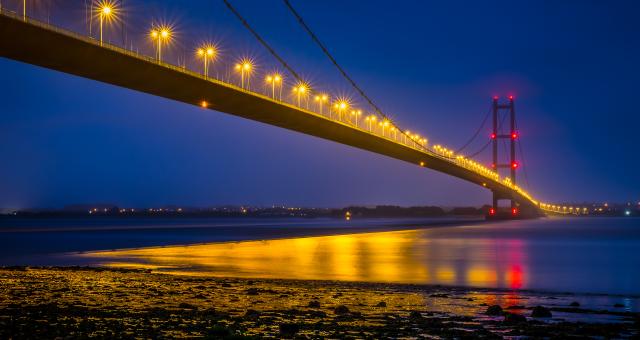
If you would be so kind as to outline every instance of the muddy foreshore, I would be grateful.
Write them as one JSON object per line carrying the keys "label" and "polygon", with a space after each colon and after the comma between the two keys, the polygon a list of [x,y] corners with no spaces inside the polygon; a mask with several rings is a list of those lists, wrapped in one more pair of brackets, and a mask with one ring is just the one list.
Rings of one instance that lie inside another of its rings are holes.
{"label": "muddy foreshore", "polygon": [[[143,270],[68,267],[0,268],[0,339],[47,338],[162,338],[185,337],[228,338],[465,338],[541,337],[554,338],[638,338],[640,325],[639,314],[612,309],[592,310],[583,308],[566,297],[542,296],[527,292],[511,292],[430,286],[366,283],[197,277],[159,274]],[[547,302],[554,302],[541,308]]]}

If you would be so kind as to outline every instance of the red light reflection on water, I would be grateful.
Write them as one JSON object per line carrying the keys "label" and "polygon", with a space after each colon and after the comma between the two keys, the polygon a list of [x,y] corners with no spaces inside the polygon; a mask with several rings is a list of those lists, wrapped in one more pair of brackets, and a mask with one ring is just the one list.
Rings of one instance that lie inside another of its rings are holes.
{"label": "red light reflection on water", "polygon": [[512,289],[521,289],[526,285],[525,278],[526,280],[525,272],[523,269],[526,264],[525,262],[526,258],[525,245],[523,241],[519,240],[509,240],[508,243],[507,253],[508,267],[507,280],[506,285]]}
{"label": "red light reflection on water", "polygon": [[522,269],[520,265],[512,265],[508,273],[507,278],[508,284],[511,289],[519,289],[523,287],[523,276]]}

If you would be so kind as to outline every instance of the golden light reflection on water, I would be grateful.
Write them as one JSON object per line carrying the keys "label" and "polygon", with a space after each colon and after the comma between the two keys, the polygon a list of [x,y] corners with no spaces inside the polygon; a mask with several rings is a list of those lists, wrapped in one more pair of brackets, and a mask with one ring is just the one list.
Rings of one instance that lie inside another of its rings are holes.
{"label": "golden light reflection on water", "polygon": [[77,255],[92,258],[100,264],[108,266],[146,268],[177,274],[241,277],[335,280],[439,284],[487,287],[523,288],[526,284],[526,260],[523,249],[523,243],[517,240],[445,238],[431,237],[429,229],[373,233],[257,241],[175,246],[96,252]]}

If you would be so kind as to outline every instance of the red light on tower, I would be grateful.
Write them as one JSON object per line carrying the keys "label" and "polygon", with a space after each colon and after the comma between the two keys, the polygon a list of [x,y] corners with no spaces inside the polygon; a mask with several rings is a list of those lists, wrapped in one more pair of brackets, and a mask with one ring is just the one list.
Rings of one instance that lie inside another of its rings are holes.
{"label": "red light on tower", "polygon": [[511,137],[512,139],[516,139],[518,138],[518,134],[516,132],[512,132]]}
{"label": "red light on tower", "polygon": [[496,133],[491,133],[490,136],[491,139],[495,139],[497,137]]}
{"label": "red light on tower", "polygon": [[496,164],[494,162],[493,164],[492,162],[491,167],[495,169],[496,168]]}
{"label": "red light on tower", "polygon": [[511,165],[511,166],[513,169],[517,169],[519,165],[517,162],[513,162]]}
{"label": "red light on tower", "polygon": [[508,100],[513,100],[514,98],[513,94],[512,96],[511,94],[508,98],[510,99]]}

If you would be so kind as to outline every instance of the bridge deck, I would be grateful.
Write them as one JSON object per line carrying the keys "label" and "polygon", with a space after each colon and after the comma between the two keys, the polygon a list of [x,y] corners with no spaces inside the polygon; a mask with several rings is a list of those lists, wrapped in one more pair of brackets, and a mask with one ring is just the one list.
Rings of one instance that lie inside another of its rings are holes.
{"label": "bridge deck", "polygon": [[172,65],[158,62],[152,59],[118,47],[105,44],[101,47],[99,41],[31,20],[24,22],[22,18],[2,13],[0,17],[0,56],[11,59],[103,82],[197,106],[206,101],[210,109],[326,139],[411,163],[418,166],[423,162],[425,167],[448,174],[487,188],[506,198],[513,198],[524,207],[537,211],[537,207],[531,200],[504,184],[458,165],[442,156],[408,146],[355,127],[243,89],[233,85],[204,77],[194,72]]}

